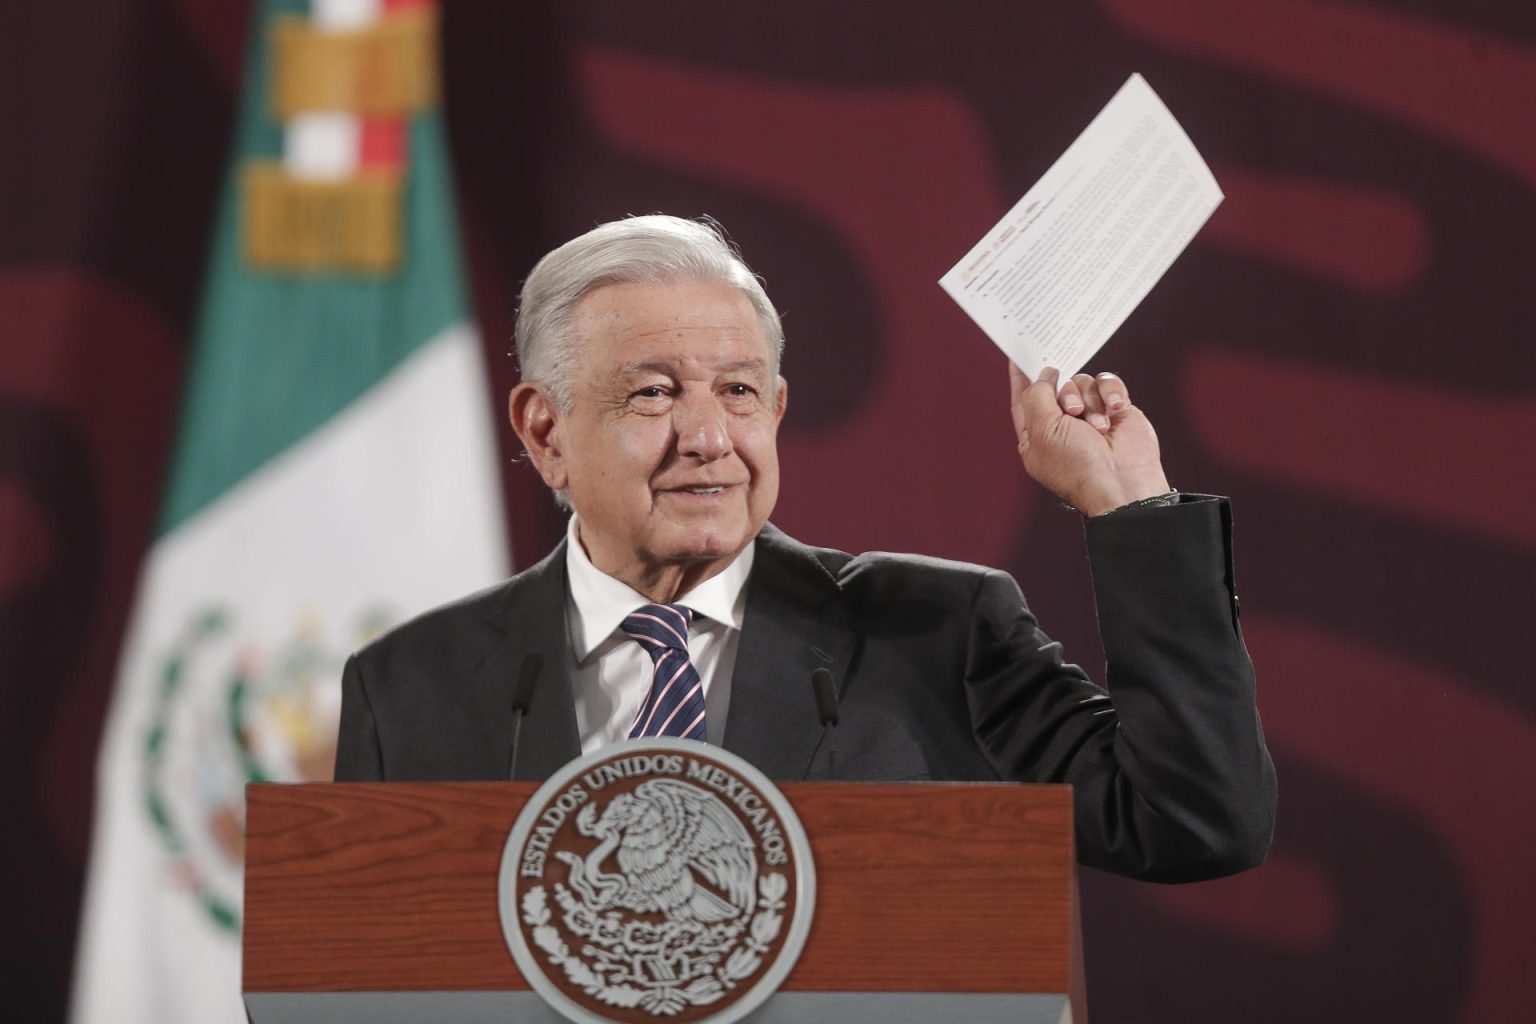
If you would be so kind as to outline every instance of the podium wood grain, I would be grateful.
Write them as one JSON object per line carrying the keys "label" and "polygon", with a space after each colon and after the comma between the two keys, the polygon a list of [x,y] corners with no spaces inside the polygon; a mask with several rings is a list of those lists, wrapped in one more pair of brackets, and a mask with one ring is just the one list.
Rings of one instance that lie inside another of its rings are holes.
{"label": "podium wood grain", "polygon": [[[926,992],[1066,992],[1070,984],[1072,860],[1069,789],[1012,785],[805,783],[782,785],[811,838],[818,880],[817,912],[806,946],[783,990]],[[518,810],[537,787],[531,783],[263,785],[249,787],[244,941],[244,990],[255,992],[524,990],[528,988],[507,951],[498,916],[497,877],[505,840]]]}

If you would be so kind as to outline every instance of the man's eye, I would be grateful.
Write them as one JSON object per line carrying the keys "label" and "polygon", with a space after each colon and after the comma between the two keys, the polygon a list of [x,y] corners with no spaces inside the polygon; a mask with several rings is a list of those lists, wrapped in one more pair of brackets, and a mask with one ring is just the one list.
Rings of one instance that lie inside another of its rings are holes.
{"label": "man's eye", "polygon": [[741,383],[735,383],[727,386],[726,390],[729,395],[740,397],[749,396],[756,393],[755,389],[749,385]]}
{"label": "man's eye", "polygon": [[663,388],[658,385],[654,385],[637,390],[632,396],[633,398],[654,399],[662,397],[665,393]]}

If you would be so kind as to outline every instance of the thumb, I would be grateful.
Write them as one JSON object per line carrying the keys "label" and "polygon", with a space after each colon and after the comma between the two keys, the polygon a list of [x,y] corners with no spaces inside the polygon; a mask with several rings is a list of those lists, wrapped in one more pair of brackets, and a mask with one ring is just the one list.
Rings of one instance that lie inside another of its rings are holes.
{"label": "thumb", "polygon": [[1027,441],[1029,433],[1048,429],[1063,416],[1057,398],[1057,384],[1060,373],[1053,367],[1044,367],[1033,382],[1016,367],[1012,367],[1014,390],[1013,410],[1015,426],[1021,441]]}

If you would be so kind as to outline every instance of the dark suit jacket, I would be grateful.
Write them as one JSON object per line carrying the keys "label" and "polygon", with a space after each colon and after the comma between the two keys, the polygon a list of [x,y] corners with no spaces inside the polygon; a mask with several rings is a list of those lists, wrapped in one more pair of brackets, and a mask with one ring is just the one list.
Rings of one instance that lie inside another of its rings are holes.
{"label": "dark suit jacket", "polygon": [[[835,776],[845,780],[973,780],[1072,783],[1080,861],[1120,873],[1161,880],[1204,878],[1240,870],[1262,861],[1273,826],[1274,776],[1257,717],[1252,667],[1239,634],[1229,558],[1230,519],[1225,500],[1187,496],[1179,506],[1126,511],[1085,521],[1112,697],[1093,683],[1040,631],[1013,579],[1003,572],[938,559],[878,553],[857,556],[802,545],[770,526],[760,534],[722,744],[778,780]],[[516,777],[542,779],[580,753],[570,681],[573,659],[566,626],[565,546],[508,582],[408,622],[357,653],[346,663],[337,780],[470,780],[508,777],[513,723],[511,692],[526,653],[541,653],[544,663],[517,749]],[[809,679],[824,664],[840,685],[840,725],[812,764],[821,728]]]}

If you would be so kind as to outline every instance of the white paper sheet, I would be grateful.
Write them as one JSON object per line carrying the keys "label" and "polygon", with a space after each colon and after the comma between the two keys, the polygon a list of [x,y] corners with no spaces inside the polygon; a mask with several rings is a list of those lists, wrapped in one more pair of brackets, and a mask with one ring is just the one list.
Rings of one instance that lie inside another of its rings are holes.
{"label": "white paper sheet", "polygon": [[1071,146],[994,228],[940,280],[940,284],[993,341],[1032,379],[1047,365],[1061,369],[1063,381],[1083,368],[1153,287],[1223,199],[1219,185],[1182,128],[1140,75],[1134,73]]}

